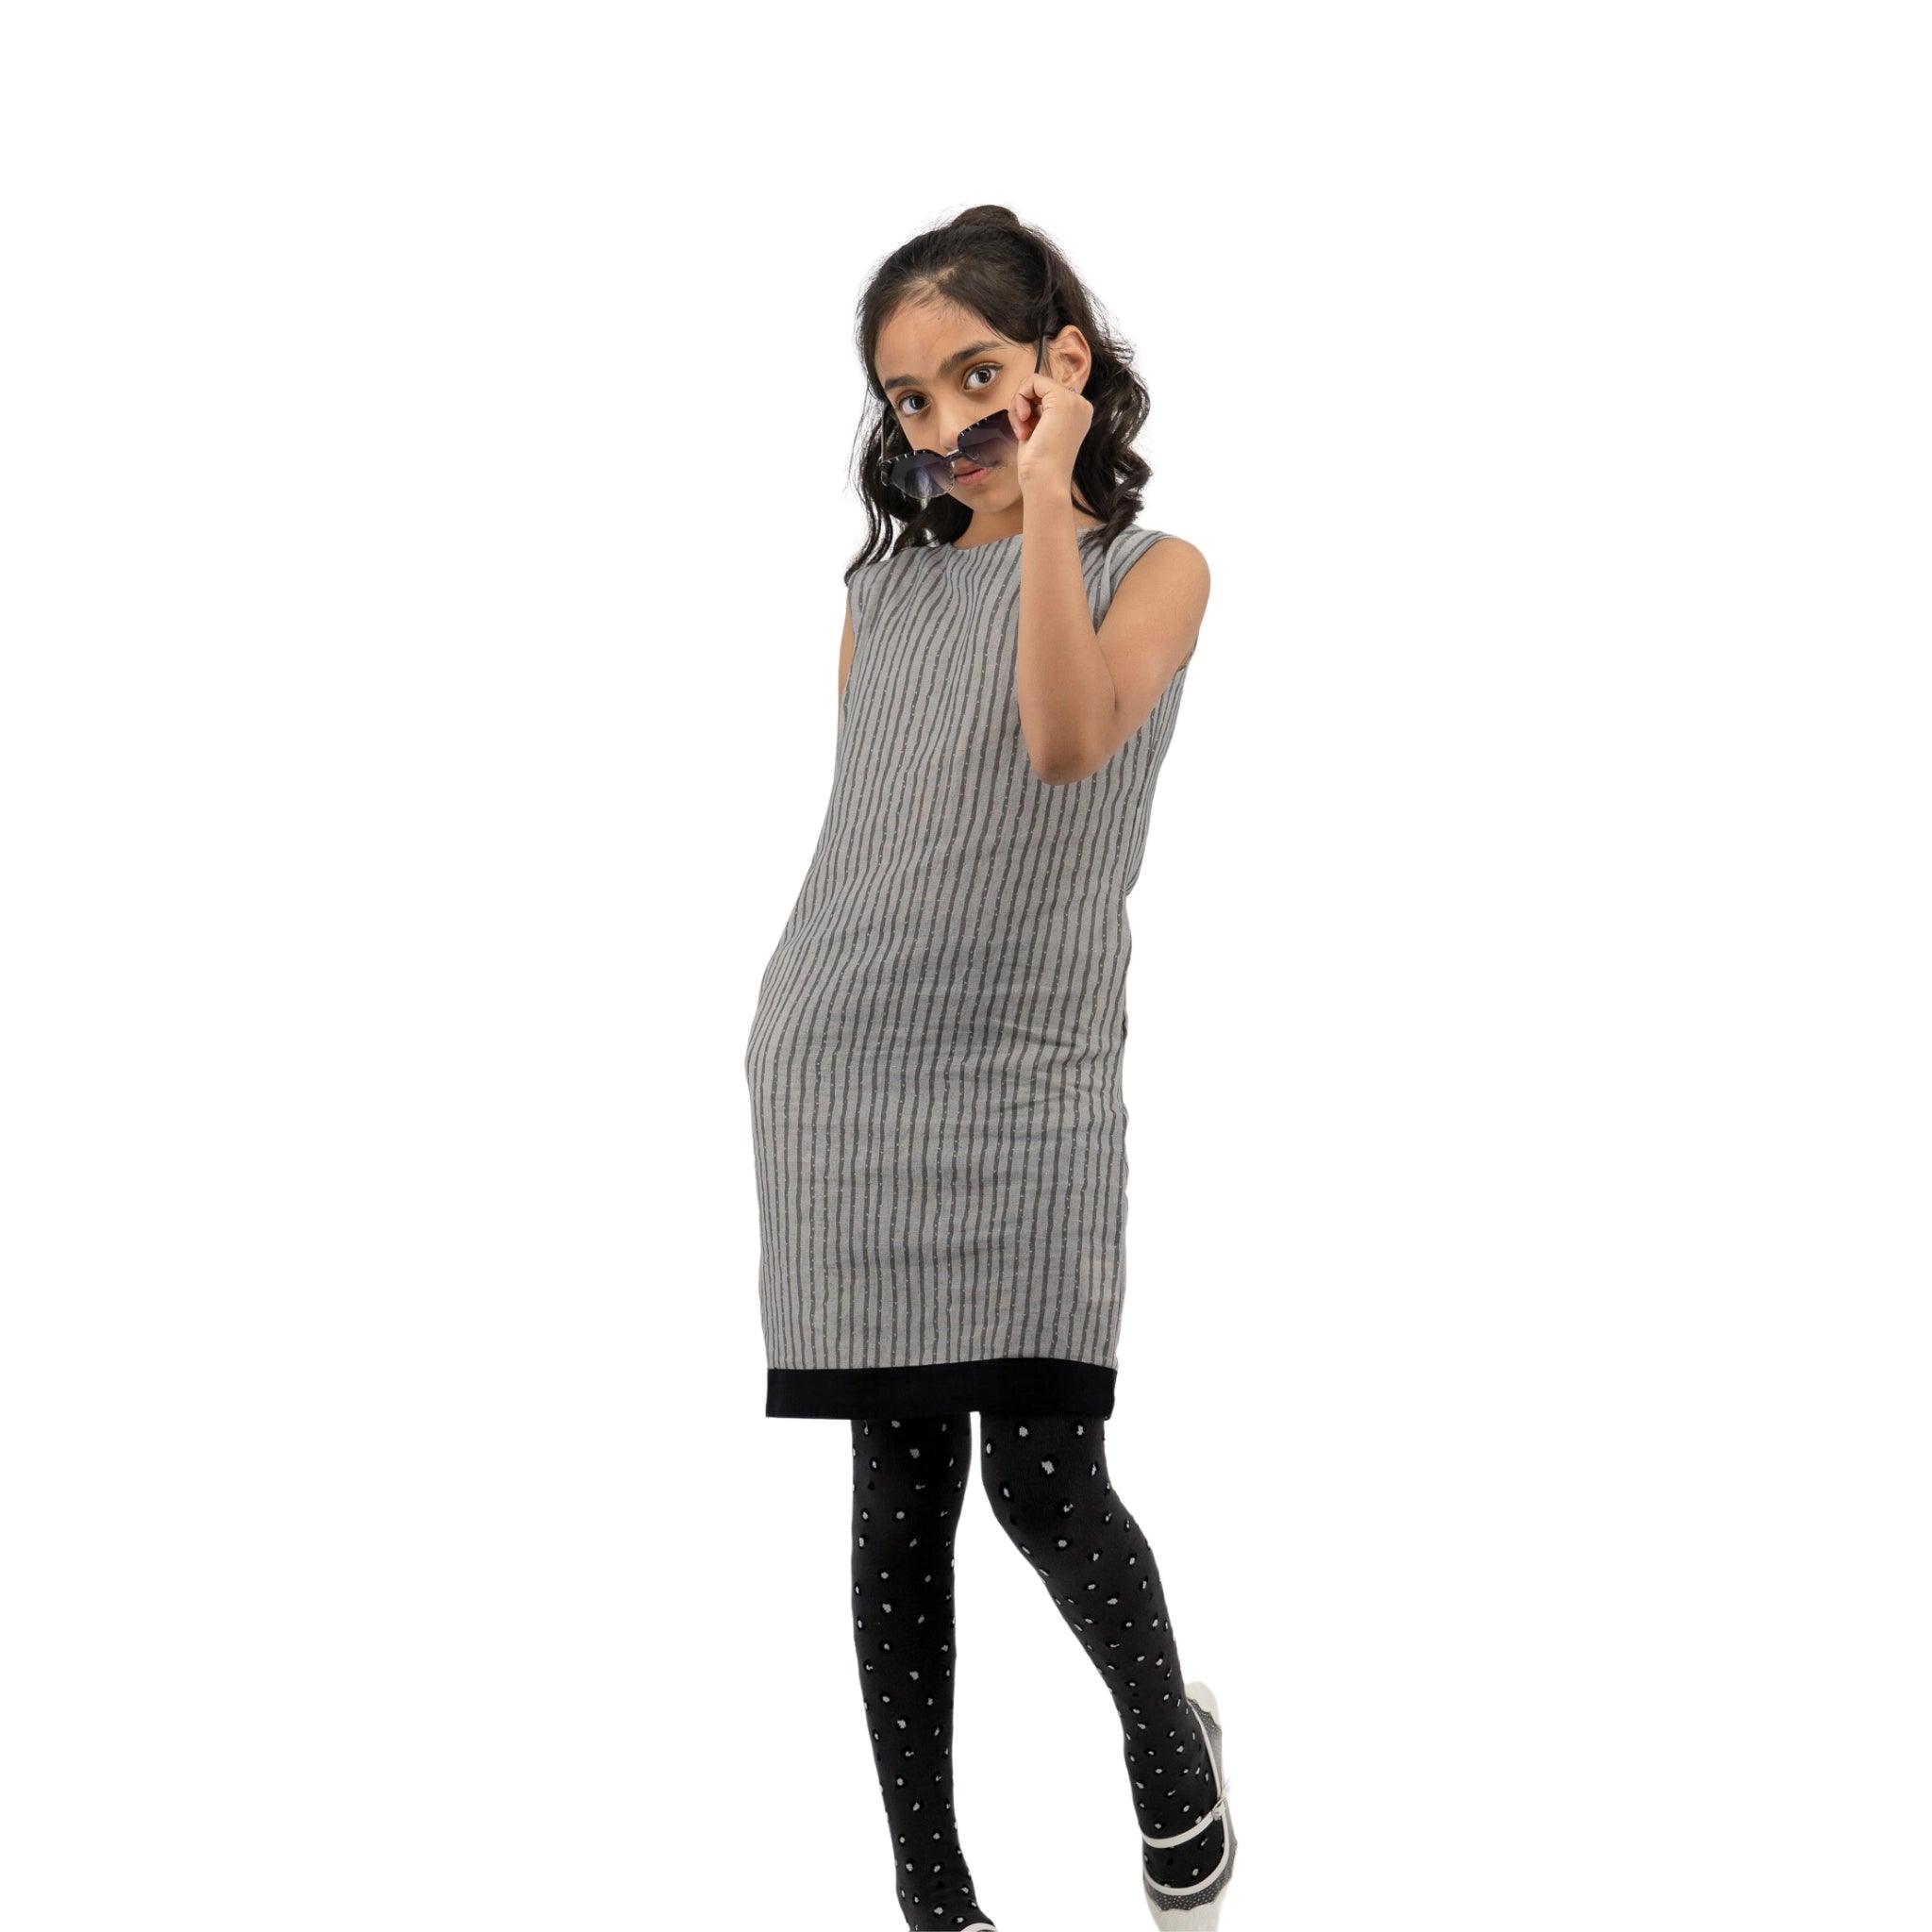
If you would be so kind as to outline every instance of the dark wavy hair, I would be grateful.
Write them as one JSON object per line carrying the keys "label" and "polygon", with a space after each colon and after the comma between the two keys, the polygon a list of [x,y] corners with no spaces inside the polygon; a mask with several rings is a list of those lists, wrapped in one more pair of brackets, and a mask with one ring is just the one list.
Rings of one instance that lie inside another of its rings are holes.
{"label": "dark wavy hair", "polygon": [[880,328],[907,302],[949,301],[974,314],[1005,339],[1025,344],[1073,325],[1088,339],[1093,359],[1082,393],[1092,407],[1093,416],[1074,463],[1074,483],[1077,500],[1103,521],[1102,542],[1108,545],[1138,515],[1150,467],[1132,446],[1151,408],[1147,391],[1131,366],[1131,346],[1099,319],[1102,310],[1054,242],[1000,205],[977,205],[902,244],[878,265],[859,300],[856,343],[873,399],[859,435],[857,482],[869,519],[865,544],[845,571],[846,583],[862,565],[912,545],[949,543],[970,525],[971,508],[945,493],[907,514],[911,501],[888,488],[878,477],[881,461],[912,446],[876,375],[875,355]]}

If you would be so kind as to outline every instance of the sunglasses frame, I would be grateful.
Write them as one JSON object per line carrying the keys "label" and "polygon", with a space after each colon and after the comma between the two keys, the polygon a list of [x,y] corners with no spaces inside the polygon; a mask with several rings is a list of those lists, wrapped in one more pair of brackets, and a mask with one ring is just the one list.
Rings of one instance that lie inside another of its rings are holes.
{"label": "sunglasses frame", "polygon": [[[901,465],[909,461],[927,464],[944,463],[949,479],[953,475],[964,441],[977,430],[1004,416],[1010,417],[1009,406],[995,410],[965,426],[959,433],[953,450],[946,452],[910,449],[908,438],[907,450],[878,459],[877,477],[882,486],[923,506],[937,500],[943,491],[924,498],[916,497],[893,479]],[[1039,340],[1034,373],[1038,373],[1042,366],[1046,338],[1043,334]],[[1010,439],[1017,444],[1018,437],[1015,429]],[[892,426],[899,427],[895,415]]]}

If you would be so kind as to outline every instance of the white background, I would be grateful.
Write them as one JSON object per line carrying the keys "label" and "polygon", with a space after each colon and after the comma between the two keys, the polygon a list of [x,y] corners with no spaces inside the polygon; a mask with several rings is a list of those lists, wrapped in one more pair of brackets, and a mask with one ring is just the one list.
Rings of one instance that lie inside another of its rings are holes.
{"label": "white background", "polygon": [[[1154,398],[1146,522],[1202,547],[1215,585],[1133,907],[1129,1290],[1110,1465],[1158,1554],[1186,1667],[1221,1695],[1242,1850],[1227,1927],[1922,1931],[1928,1921],[1927,1238],[1927,72],[1905,7],[1654,5],[671,17],[623,8],[388,5],[10,8],[0,42],[0,845],[4,1334],[0,1332],[0,1918],[23,1932],[897,1926],[893,1874],[850,1643],[846,1425],[765,1419],[744,1039],[829,787],[842,578],[863,528],[847,470],[864,398],[851,323],[870,269],[917,230],[991,198],[1057,236],[1132,344]],[[1007,1932],[1141,1924],[1137,1830],[1106,1690],[975,1492],[959,1541],[958,1810],[980,1893]]]}

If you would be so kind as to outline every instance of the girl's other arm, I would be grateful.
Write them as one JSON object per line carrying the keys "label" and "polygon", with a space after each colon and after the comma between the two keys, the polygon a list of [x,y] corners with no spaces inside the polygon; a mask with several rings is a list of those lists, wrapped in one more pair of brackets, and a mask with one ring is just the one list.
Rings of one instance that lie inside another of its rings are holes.
{"label": "girl's other arm", "polygon": [[838,708],[841,711],[855,649],[856,635],[849,593],[841,644],[838,676]]}

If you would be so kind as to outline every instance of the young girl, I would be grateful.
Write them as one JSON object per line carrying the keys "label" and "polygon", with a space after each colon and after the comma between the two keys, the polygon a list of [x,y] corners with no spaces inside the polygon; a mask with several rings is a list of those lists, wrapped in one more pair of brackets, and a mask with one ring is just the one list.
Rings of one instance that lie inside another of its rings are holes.
{"label": "young girl", "polygon": [[1124,902],[1138,876],[1152,797],[1209,591],[1201,552],[1135,522],[1149,467],[1131,446],[1149,408],[1146,391],[1060,252],[1002,208],[978,208],[903,245],[879,267],[862,303],[858,346],[875,401],[861,475],[869,539],[848,570],[833,796],[803,888],[764,976],[745,1062],[753,1108],[770,1416],[849,1418],[853,1446],[852,1611],[863,1692],[908,1926],[992,1932],[955,1828],[950,1752],[954,1684],[953,1545],[974,1459],[972,1411],[980,1412],[980,1476],[999,1522],[1040,1575],[1114,1700],[1141,1831],[1142,1888],[1158,1924],[1212,1929],[1236,1856],[1215,1698],[1184,1676],[1153,1550],[1108,1478],[1104,1426],[1114,1407],[1125,1214],[1124,983],[1131,944]]}

